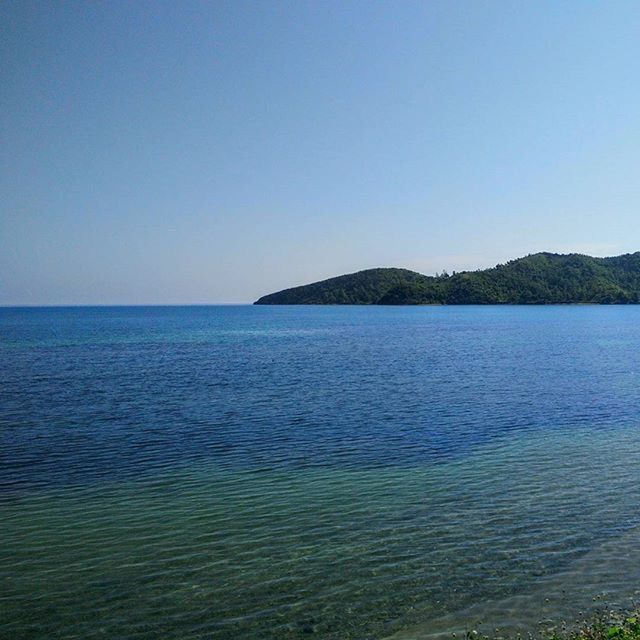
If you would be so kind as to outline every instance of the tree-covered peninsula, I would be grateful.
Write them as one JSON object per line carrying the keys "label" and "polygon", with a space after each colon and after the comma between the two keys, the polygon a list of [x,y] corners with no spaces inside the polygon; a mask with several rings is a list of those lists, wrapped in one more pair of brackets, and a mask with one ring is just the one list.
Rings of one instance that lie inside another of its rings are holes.
{"label": "tree-covered peninsula", "polygon": [[405,269],[379,268],[366,270],[284,290],[261,297],[255,304],[268,305],[302,304],[395,305],[445,304],[634,304],[640,302],[640,252],[613,257],[599,258],[578,254],[537,253],[484,270],[429,276]]}

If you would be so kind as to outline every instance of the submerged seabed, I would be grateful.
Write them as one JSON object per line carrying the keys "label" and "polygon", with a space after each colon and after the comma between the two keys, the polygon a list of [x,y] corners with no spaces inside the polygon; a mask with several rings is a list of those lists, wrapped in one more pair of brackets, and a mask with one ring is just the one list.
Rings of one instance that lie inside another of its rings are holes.
{"label": "submerged seabed", "polygon": [[1,372],[8,392],[0,402],[2,445],[0,516],[0,635],[19,638],[305,638],[424,638],[470,628],[533,631],[576,619],[603,603],[627,606],[640,583],[640,436],[638,414],[639,308],[383,309],[213,309],[0,310]]}

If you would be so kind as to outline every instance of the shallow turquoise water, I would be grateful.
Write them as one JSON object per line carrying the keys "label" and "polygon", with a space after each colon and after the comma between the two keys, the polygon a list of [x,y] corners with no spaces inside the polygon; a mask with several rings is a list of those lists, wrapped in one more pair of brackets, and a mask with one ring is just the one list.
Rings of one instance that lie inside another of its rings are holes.
{"label": "shallow turquoise water", "polygon": [[634,594],[640,571],[640,441],[639,420],[640,307],[447,308],[301,308],[205,307],[0,310],[0,432],[2,440],[0,475],[0,635],[19,638],[389,638],[419,638],[478,625],[511,629],[547,626],[599,604],[601,595],[612,604],[626,604]]}

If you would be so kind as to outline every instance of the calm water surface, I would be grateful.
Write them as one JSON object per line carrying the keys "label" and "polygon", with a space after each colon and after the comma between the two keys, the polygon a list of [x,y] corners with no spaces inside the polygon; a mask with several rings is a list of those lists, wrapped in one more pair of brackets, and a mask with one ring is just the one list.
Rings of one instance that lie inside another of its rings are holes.
{"label": "calm water surface", "polygon": [[242,307],[0,309],[0,636],[14,638],[323,639],[424,638],[475,626],[512,631],[547,627],[590,610],[604,598],[614,605],[627,605],[640,581],[640,307],[470,307],[466,308]]}

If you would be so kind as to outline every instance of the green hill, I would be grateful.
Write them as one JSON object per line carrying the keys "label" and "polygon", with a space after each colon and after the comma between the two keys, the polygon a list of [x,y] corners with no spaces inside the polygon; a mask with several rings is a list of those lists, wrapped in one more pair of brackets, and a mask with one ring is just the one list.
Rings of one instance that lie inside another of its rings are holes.
{"label": "green hill", "polygon": [[254,304],[376,304],[387,305],[430,304],[573,304],[578,303],[627,304],[640,302],[640,252],[616,257],[598,258],[577,254],[537,253],[489,269],[431,277],[404,269],[388,268],[371,269],[285,290],[262,297]]}
{"label": "green hill", "polygon": [[388,291],[403,284],[410,284],[419,282],[425,279],[423,275],[409,270],[396,268],[377,268],[332,278],[322,281],[285,290],[262,297],[254,304],[377,304]]}

